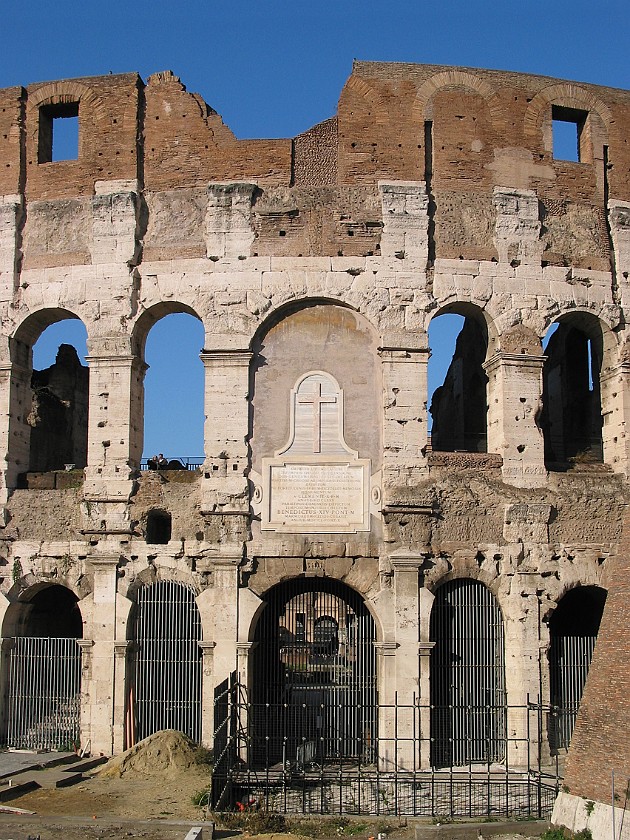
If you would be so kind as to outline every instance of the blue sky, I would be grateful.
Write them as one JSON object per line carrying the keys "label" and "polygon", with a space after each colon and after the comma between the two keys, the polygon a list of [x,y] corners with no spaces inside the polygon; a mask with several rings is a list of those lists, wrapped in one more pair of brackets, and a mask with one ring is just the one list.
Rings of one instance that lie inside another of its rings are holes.
{"label": "blue sky", "polygon": [[[323,0],[307,3],[302,0],[185,0],[175,3],[162,0],[111,0],[106,4],[92,0],[29,0],[5,3],[0,19],[0,87],[78,76],[138,71],[144,79],[153,72],[171,68],[191,91],[200,93],[240,138],[292,136],[335,113],[340,90],[351,72],[353,59],[399,61],[507,69],[630,89],[630,17],[627,0],[560,2],[556,0],[379,0]],[[202,409],[183,413],[182,402],[190,409],[190,395],[198,392],[203,370],[197,356],[204,337],[190,328],[175,330],[176,336],[158,335],[159,323],[148,337],[146,452],[163,451],[170,455],[202,455]],[[177,352],[183,350],[190,360],[191,379],[177,375]],[[37,358],[46,367],[54,356],[56,337]],[[156,378],[160,369],[168,371],[161,382]],[[445,344],[440,343],[440,356],[446,356]]]}

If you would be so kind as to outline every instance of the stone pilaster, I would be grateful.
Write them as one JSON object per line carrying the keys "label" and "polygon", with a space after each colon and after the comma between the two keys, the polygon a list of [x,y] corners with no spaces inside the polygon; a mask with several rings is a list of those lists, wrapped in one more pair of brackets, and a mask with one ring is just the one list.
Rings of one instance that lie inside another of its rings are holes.
{"label": "stone pilaster", "polygon": [[93,700],[91,691],[93,686],[93,651],[94,641],[91,639],[83,638],[76,640],[81,652],[80,717],[80,743],[82,747],[86,747],[91,738],[92,726],[92,720]]}
{"label": "stone pilaster", "polygon": [[543,244],[540,238],[541,226],[537,194],[530,190],[520,190],[503,187],[495,187],[493,196],[496,215],[495,228],[495,243],[500,263],[512,263],[516,265],[526,265],[541,266]]}
{"label": "stone pilaster", "polygon": [[88,694],[91,707],[89,730],[82,733],[84,740],[91,739],[93,752],[101,751],[111,755],[115,748],[114,725],[121,722],[114,719],[116,689],[114,659],[114,646],[116,635],[117,609],[117,570],[120,557],[116,555],[91,555],[89,559],[94,581],[92,597],[93,603],[92,616],[87,628],[93,643],[91,650],[91,670],[85,674],[86,680],[84,691]]}
{"label": "stone pilaster", "polygon": [[92,226],[90,246],[92,264],[124,264],[131,265],[136,263],[139,247],[137,230],[139,211],[139,185],[133,181],[97,181],[95,185],[95,195],[92,199]]}
{"label": "stone pilaster", "polygon": [[488,391],[488,451],[500,454],[503,459],[502,475],[507,484],[522,487],[538,487],[545,483],[547,474],[544,462],[544,441],[542,433],[536,424],[542,390],[542,372],[545,356],[537,355],[498,352],[483,365],[489,378]]}
{"label": "stone pilaster", "polygon": [[429,199],[427,195],[425,183],[421,181],[395,181],[387,182],[381,181],[378,185],[381,197],[383,224],[381,239],[381,255],[385,258],[393,258],[418,261],[424,271],[428,260],[428,213]]}
{"label": "stone pilaster", "polygon": [[128,661],[133,646],[130,641],[123,639],[114,641],[113,645],[114,657],[114,689],[113,722],[112,726],[113,736],[113,754],[118,754],[131,746],[131,723],[133,710],[128,707],[127,698]]}
{"label": "stone pilaster", "polygon": [[378,698],[378,753],[377,760],[382,770],[393,770],[396,766],[397,755],[396,734],[396,657],[398,645],[395,641],[375,642]]}
{"label": "stone pilaster", "polygon": [[201,700],[202,706],[201,739],[202,744],[209,749],[213,749],[214,743],[214,652],[216,644],[214,641],[200,641],[199,644],[202,654],[202,695]]}
{"label": "stone pilaster", "polygon": [[206,251],[208,257],[249,257],[254,238],[254,232],[251,221],[253,195],[257,185],[251,183],[229,182],[227,183],[210,183],[207,188],[208,200],[205,222]]}

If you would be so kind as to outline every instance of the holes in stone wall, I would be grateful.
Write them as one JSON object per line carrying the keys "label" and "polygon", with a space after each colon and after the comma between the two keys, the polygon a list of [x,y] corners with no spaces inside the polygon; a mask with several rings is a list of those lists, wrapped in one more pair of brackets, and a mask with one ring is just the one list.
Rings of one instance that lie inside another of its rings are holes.
{"label": "holes in stone wall", "polygon": [[572,162],[584,162],[583,140],[582,135],[588,113],[583,111],[554,105],[552,109],[552,120],[553,154],[554,159]]}
{"label": "holes in stone wall", "polygon": [[66,160],[77,160],[79,153],[79,102],[42,106],[39,110],[38,155],[38,164]]}
{"label": "holes in stone wall", "polygon": [[164,545],[168,544],[171,538],[172,530],[172,519],[170,513],[158,510],[154,510],[149,512],[147,516],[146,533],[146,543],[154,545]]}

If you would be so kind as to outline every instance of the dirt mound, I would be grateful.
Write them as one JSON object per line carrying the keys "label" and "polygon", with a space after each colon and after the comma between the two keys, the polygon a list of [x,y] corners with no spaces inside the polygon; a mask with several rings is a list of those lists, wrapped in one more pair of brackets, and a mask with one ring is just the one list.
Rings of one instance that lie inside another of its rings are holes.
{"label": "dirt mound", "polygon": [[113,757],[103,766],[98,775],[108,778],[119,778],[132,775],[155,776],[173,775],[196,765],[195,744],[183,733],[173,730],[164,730],[153,734],[118,756]]}

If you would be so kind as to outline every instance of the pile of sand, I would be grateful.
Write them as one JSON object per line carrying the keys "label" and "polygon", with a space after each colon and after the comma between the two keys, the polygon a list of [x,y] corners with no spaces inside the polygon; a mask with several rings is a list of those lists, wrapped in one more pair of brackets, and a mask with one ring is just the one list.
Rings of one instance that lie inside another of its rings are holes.
{"label": "pile of sand", "polygon": [[153,734],[118,756],[112,757],[101,769],[97,775],[109,778],[119,778],[130,775],[161,776],[175,775],[196,765],[195,744],[183,733],[173,730],[164,730]]}

